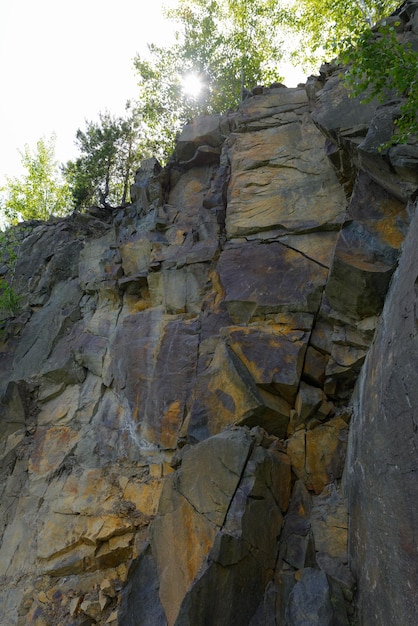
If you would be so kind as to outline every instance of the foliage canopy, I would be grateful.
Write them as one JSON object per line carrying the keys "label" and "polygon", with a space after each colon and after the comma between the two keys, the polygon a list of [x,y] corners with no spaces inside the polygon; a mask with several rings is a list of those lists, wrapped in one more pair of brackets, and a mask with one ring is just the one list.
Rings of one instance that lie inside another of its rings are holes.
{"label": "foliage canopy", "polygon": [[99,113],[99,122],[87,121],[85,130],[78,129],[76,135],[76,143],[81,155],[74,161],[69,161],[64,168],[64,174],[68,183],[72,196],[74,208],[83,209],[93,205],[104,207],[127,204],[130,181],[133,169],[141,157],[139,145],[139,136],[137,120],[135,113],[131,111],[128,103],[126,117],[115,117],[108,113]]}
{"label": "foliage canopy", "polygon": [[290,26],[303,34],[303,44],[299,50],[293,56],[303,64],[308,60],[322,62],[340,55],[345,49],[354,47],[363,33],[368,32],[373,25],[396,9],[399,4],[399,0],[300,0],[290,8],[289,22]]}
{"label": "foliage canopy", "polygon": [[[325,60],[339,56],[356,68],[348,74],[347,82],[357,95],[371,84],[376,93],[382,94],[382,80],[386,80],[400,93],[405,93],[399,70],[403,66],[409,68],[414,66],[413,51],[407,51],[389,35],[390,53],[384,54],[384,44],[372,37],[371,26],[392,12],[399,5],[399,0],[301,0],[297,2],[282,0],[178,0],[176,7],[167,12],[178,28],[174,45],[170,47],[149,46],[149,58],[136,57],[134,62],[139,81],[139,96],[136,108],[146,130],[147,150],[164,161],[173,149],[175,136],[189,118],[199,113],[224,112],[237,105],[247,89],[259,83],[268,84],[282,80],[280,73],[280,62],[289,58],[307,70]],[[201,80],[202,88],[199,97],[189,97],[182,91],[181,78],[191,72]],[[406,72],[412,85],[408,90],[409,100],[404,113],[405,129],[398,134],[400,140],[411,121],[416,100],[413,94],[416,83],[412,70]],[[289,52],[289,44],[296,38],[297,42]]]}
{"label": "foliage canopy", "polygon": [[341,59],[349,68],[346,74],[346,82],[351,88],[354,95],[361,95],[368,89],[368,101],[375,97],[382,102],[392,97],[400,99],[399,110],[399,117],[395,121],[395,133],[386,147],[394,143],[406,143],[412,135],[418,135],[418,54],[412,48],[410,44],[404,45],[399,42],[396,32],[396,28],[400,23],[389,24],[384,20],[375,31],[369,30],[362,33],[357,42],[356,48],[352,47],[346,50]]}
{"label": "foliage canopy", "polygon": [[55,158],[55,134],[48,139],[40,138],[33,152],[27,144],[21,154],[21,161],[25,172],[22,177],[6,177],[6,183],[0,190],[4,196],[1,201],[1,208],[5,219],[11,224],[15,224],[21,219],[25,220],[34,219],[47,219],[52,215],[61,216],[71,211],[71,200],[67,183],[62,178],[58,164]]}
{"label": "foliage canopy", "polygon": [[222,0],[212,0],[208,2],[204,0],[179,0],[177,7],[168,14],[179,27],[179,51],[182,57],[200,77],[205,88],[201,106],[210,111],[223,112],[231,107],[235,107],[243,95],[243,91],[252,87],[261,82],[265,84],[282,79],[278,67],[283,56],[283,40],[279,33],[278,27],[282,19],[282,13],[276,0]]}
{"label": "foliage canopy", "polygon": [[[134,63],[138,75],[139,91],[137,110],[146,128],[147,148],[164,161],[173,148],[175,136],[190,117],[203,113],[222,113],[238,104],[246,88],[250,88],[261,82],[265,84],[282,80],[278,66],[283,54],[283,42],[275,25],[279,24],[282,12],[276,0],[179,0],[178,5],[167,13],[177,26],[176,41],[171,47],[149,46],[149,58],[136,57]],[[202,88],[198,98],[185,94],[182,88],[182,80],[190,72],[201,80]]]}

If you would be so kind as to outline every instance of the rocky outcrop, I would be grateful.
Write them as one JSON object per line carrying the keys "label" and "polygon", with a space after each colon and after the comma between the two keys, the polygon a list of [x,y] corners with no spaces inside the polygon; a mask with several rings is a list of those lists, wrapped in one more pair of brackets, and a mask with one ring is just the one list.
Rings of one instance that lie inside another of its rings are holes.
{"label": "rocky outcrop", "polygon": [[[411,139],[402,167],[396,165],[401,149],[384,154],[373,147],[379,106],[349,99],[335,69],[329,66],[303,88],[261,88],[230,115],[199,117],[184,128],[171,161],[163,170],[153,158],[141,164],[132,189],[133,204],[123,210],[89,213],[24,226],[14,277],[14,288],[21,296],[21,315],[3,321],[0,351],[0,469],[1,473],[0,622],[6,626],[32,624],[39,626],[106,624],[128,626],[312,624],[348,626],[357,606],[360,625],[415,623],[414,584],[418,562],[414,544],[414,472],[416,468],[416,405],[413,383],[416,343],[415,313],[416,145]],[[405,20],[413,30],[416,2],[408,2]]]}
{"label": "rocky outcrop", "polygon": [[[348,496],[352,530],[350,540],[353,570],[358,581],[361,623],[392,624],[413,624],[418,616],[418,605],[415,591],[418,572],[416,529],[418,522],[417,502],[418,490],[416,475],[418,464],[417,446],[418,416],[418,403],[416,379],[418,352],[417,329],[417,248],[418,226],[415,212],[397,269],[380,318],[375,340],[361,372],[353,399],[354,418],[351,428],[345,480],[345,489]],[[390,594],[380,593],[390,589]]]}

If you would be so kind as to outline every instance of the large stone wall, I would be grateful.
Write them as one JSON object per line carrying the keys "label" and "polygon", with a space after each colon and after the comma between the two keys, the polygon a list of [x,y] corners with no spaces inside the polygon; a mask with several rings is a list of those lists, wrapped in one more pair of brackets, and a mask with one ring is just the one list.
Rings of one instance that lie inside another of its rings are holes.
{"label": "large stone wall", "polygon": [[354,412],[350,435],[345,482],[351,520],[350,552],[359,590],[360,613],[363,624],[415,624],[418,616],[418,601],[416,591],[418,576],[418,544],[417,539],[418,517],[418,450],[418,389],[417,384],[418,360],[417,304],[418,257],[418,216],[416,211],[403,248],[403,252],[380,318],[375,340],[370,350],[359,378],[353,401]]}
{"label": "large stone wall", "polygon": [[[4,320],[0,348],[0,538],[0,619],[1,625],[88,626],[94,623],[126,626],[241,625],[349,625],[357,606],[360,625],[415,623],[414,572],[417,567],[413,472],[416,467],[416,403],[413,379],[416,350],[414,244],[416,236],[414,195],[418,186],[416,143],[380,153],[373,138],[383,109],[349,98],[332,66],[300,88],[261,88],[230,115],[200,117],[185,127],[169,165],[163,170],[153,158],[143,163],[132,186],[132,205],[123,210],[98,210],[44,223],[28,223],[21,232],[13,286],[21,296],[21,314]],[[414,1],[401,16],[409,37],[416,32]]]}

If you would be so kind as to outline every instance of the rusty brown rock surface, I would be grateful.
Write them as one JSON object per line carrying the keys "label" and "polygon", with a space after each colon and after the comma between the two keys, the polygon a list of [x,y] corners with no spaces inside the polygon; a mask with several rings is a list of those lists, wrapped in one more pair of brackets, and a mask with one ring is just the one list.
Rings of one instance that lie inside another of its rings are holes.
{"label": "rusty brown rock surface", "polygon": [[[14,281],[22,306],[19,316],[3,320],[0,341],[0,622],[5,625],[89,626],[93,624],[161,626],[200,624],[299,624],[304,615],[326,615],[329,623],[346,624],[352,613],[353,583],[347,549],[347,505],[341,486],[350,423],[352,391],[365,361],[370,377],[370,414],[377,414],[379,372],[370,360],[376,351],[383,363],[379,343],[367,357],[415,206],[404,198],[413,181],[404,186],[400,168],[392,185],[383,185],[371,166],[364,167],[342,124],[354,119],[361,134],[373,118],[373,107],[345,114],[349,104],[336,75],[324,74],[312,122],[312,89],[266,88],[226,116],[199,117],[184,129],[169,167],[162,170],[154,159],[145,161],[132,188],[133,204],[100,219],[92,213],[27,225],[22,231]],[[352,532],[351,547],[357,577],[363,586],[362,607],[367,605],[367,585],[355,552],[380,561]],[[348,484],[349,505],[359,528],[366,528],[356,499]],[[352,450],[346,476],[364,488]],[[367,457],[358,424],[350,445]],[[408,527],[402,529],[402,550],[412,557]],[[411,315],[410,288],[402,304]],[[364,419],[357,404],[354,420]]]}

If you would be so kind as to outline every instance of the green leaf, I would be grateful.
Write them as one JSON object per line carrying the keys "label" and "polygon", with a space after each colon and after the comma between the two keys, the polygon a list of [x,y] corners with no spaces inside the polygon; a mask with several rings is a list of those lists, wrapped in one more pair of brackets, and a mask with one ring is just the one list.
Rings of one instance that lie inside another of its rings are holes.
{"label": "green leaf", "polygon": [[55,134],[48,140],[42,138],[37,142],[35,150],[31,150],[27,144],[21,154],[21,161],[25,172],[22,177],[7,178],[6,183],[0,190],[4,196],[1,202],[2,214],[8,223],[16,223],[20,220],[38,219],[45,220],[54,215],[64,215],[72,210],[71,199],[67,183],[63,180],[58,164],[55,159]]}

